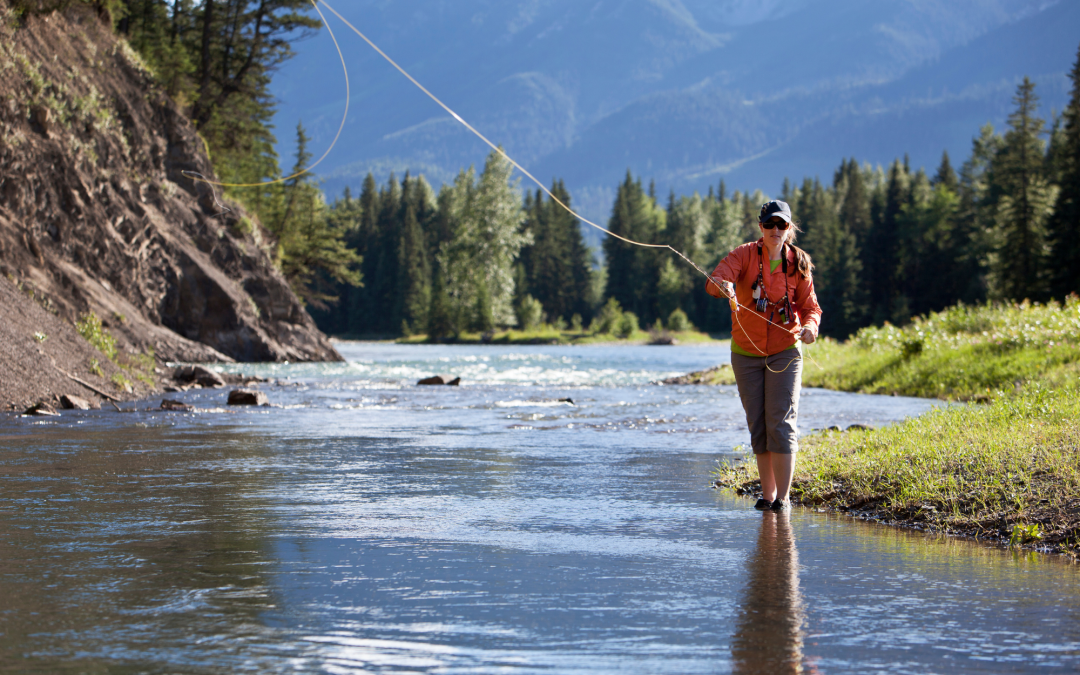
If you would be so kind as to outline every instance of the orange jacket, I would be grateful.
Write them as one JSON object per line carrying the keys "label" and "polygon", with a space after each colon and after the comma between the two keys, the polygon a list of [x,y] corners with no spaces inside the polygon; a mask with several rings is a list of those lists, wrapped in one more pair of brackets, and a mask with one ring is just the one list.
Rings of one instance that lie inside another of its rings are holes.
{"label": "orange jacket", "polygon": [[[737,314],[732,311],[732,341],[750,354],[775,354],[792,346],[797,340],[796,324],[811,328],[817,336],[822,312],[815,294],[812,276],[807,279],[797,272],[785,277],[782,264],[771,273],[767,250],[763,250],[762,274],[766,296],[770,302],[782,301],[786,287],[795,316],[787,324],[783,324],[774,305],[770,304],[762,314],[755,311],[752,287],[758,276],[759,266],[758,246],[763,244],[760,240],[745,244],[731,251],[717,266],[711,276],[715,280],[729,281],[735,283],[736,299],[741,306]],[[795,253],[790,246],[785,246],[788,271],[797,270]],[[722,297],[715,285],[707,283],[707,291],[715,297]],[[765,319],[784,325],[785,329],[768,323]]]}

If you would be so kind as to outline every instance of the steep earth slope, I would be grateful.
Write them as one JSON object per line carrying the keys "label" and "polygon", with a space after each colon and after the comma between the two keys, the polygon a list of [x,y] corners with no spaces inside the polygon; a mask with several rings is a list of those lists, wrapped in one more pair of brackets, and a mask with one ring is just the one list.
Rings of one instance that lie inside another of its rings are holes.
{"label": "steep earth slope", "polygon": [[81,336],[71,324],[43,308],[29,294],[7,279],[0,278],[0,408],[23,411],[36,402],[44,401],[57,408],[61,407],[60,396],[78,396],[95,408],[108,397],[118,399],[128,399],[147,395],[156,389],[154,366],[126,371],[111,361]]}
{"label": "steep earth slope", "polygon": [[[316,326],[271,261],[266,232],[235,205],[222,206],[212,190],[181,173],[190,170],[211,178],[213,173],[202,141],[176,104],[161,92],[135,53],[95,14],[80,4],[54,14],[16,19],[5,0],[0,0],[0,272],[23,291],[17,302],[0,303],[0,321],[18,328],[15,305],[29,298],[68,326],[89,311],[95,313],[118,340],[121,353],[154,355],[159,361],[228,361],[341,360],[339,355]],[[0,390],[10,384],[13,364],[33,355],[9,344],[0,357],[0,368],[10,375],[0,381]],[[0,399],[13,400],[3,390]]]}

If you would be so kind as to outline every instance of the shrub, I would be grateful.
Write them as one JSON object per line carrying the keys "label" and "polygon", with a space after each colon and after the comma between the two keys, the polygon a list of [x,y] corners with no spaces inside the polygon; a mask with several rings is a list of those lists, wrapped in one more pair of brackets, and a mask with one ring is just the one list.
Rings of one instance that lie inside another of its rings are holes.
{"label": "shrub", "polygon": [[590,327],[590,332],[601,334],[616,332],[615,331],[622,319],[623,313],[620,303],[615,298],[609,298],[607,302],[594,319]]}
{"label": "shrub", "polygon": [[92,311],[84,314],[75,325],[78,332],[92,345],[100,351],[111,361],[115,361],[117,354],[116,341],[103,326],[99,318]]}
{"label": "shrub", "polygon": [[669,316],[667,322],[667,327],[670,331],[677,332],[681,332],[693,330],[694,326],[689,320],[687,314],[680,308],[676,308]]}
{"label": "shrub", "polygon": [[517,309],[517,316],[520,329],[524,331],[532,330],[539,326],[543,319],[543,308],[541,303],[532,296],[527,294],[520,302]]}
{"label": "shrub", "polygon": [[627,338],[639,330],[639,325],[637,316],[632,312],[623,312],[614,331],[617,337],[622,338]]}

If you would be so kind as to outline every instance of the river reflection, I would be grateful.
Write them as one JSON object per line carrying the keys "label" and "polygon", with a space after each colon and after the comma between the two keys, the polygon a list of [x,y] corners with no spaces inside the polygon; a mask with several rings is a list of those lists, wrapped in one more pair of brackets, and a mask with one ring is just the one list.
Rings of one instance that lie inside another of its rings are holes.
{"label": "river reflection", "polygon": [[[657,387],[648,382],[724,360],[715,348],[543,349],[419,347],[343,345],[351,364],[264,366],[266,373],[289,380],[265,387],[276,408],[197,414],[163,413],[141,403],[138,413],[66,412],[56,420],[0,415],[0,672],[249,673],[754,673],[759,672],[898,673],[1015,671],[1074,672],[1080,667],[1080,579],[1075,568],[1044,556],[1019,556],[955,540],[942,541],[799,508],[787,515],[752,511],[750,501],[708,487],[717,457],[738,458],[748,435],[733,387]],[[810,390],[803,392],[802,431],[843,423],[885,424],[926,409],[931,402]],[[461,387],[415,387],[409,377],[463,368],[477,378]],[[202,409],[221,409],[225,391],[205,390],[174,395]]]}
{"label": "river reflection", "polygon": [[763,512],[756,548],[747,561],[746,570],[747,584],[740,598],[740,610],[731,646],[734,672],[747,675],[797,673],[803,673],[804,603],[799,586],[799,570],[798,553],[789,513]]}

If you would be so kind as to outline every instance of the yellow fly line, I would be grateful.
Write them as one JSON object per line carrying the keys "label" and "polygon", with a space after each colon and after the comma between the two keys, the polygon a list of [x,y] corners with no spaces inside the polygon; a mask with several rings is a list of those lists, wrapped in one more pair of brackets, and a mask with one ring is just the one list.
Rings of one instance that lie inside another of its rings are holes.
{"label": "yellow fly line", "polygon": [[[333,141],[320,158],[310,165],[291,175],[269,181],[253,183],[226,183],[209,180],[197,173],[188,171],[181,172],[196,181],[205,183],[211,186],[244,188],[265,186],[286,181],[309,172],[327,157],[338,141],[343,130],[348,114],[350,98],[350,90],[346,62],[339,44],[324,15],[318,6],[319,2],[374,50],[400,73],[457,121],[531,180],[553,201],[577,219],[606,234],[629,244],[641,247],[670,250],[689,264],[712,283],[716,283],[709,273],[680,251],[667,244],[652,244],[633,240],[617,234],[579,214],[553,194],[546,186],[496,144],[490,140],[425,87],[370,39],[324,0],[310,0],[332,40],[341,62],[345,80],[346,96],[344,113]],[[733,300],[736,322],[757,351],[766,355],[749,336],[738,317],[738,308],[751,309]],[[761,316],[762,320],[787,332],[792,332],[785,327]],[[801,329],[796,326],[795,335]]]}
{"label": "yellow fly line", "polygon": [[[318,165],[328,156],[335,146],[344,128],[348,115],[350,100],[350,84],[345,59],[339,44],[330,26],[315,0],[310,0],[322,23],[326,28],[337,51],[342,66],[345,85],[345,106],[342,118],[335,136],[332,142],[323,154],[315,162],[291,175],[263,182],[249,183],[225,183],[208,179],[196,172],[186,170],[181,173],[195,181],[204,183],[211,186],[244,188],[265,186],[284,182],[308,173]],[[215,192],[215,201],[217,201]]]}
{"label": "yellow fly line", "polygon": [[[667,244],[653,244],[636,241],[614,233],[579,214],[553,194],[544,184],[504,151],[501,147],[490,140],[425,87],[362,32],[346,19],[324,0],[318,0],[332,13],[407,79],[456,120],[531,180],[553,201],[576,218],[592,227],[629,244],[642,247],[670,250],[692,266],[712,283],[716,283],[708,273],[682,252]],[[759,348],[743,327],[735,311],[736,322],[757,351],[765,356],[766,352]],[[787,332],[792,332],[785,327],[760,316],[768,323],[778,327]],[[743,306],[735,301],[738,307],[750,308]]]}

